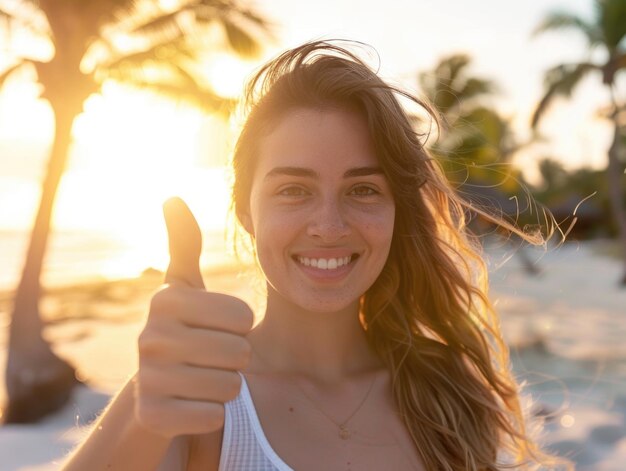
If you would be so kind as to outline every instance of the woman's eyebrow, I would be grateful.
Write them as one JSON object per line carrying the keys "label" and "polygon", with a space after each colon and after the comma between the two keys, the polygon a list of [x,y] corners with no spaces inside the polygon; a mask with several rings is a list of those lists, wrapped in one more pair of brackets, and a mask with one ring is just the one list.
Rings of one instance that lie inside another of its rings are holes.
{"label": "woman's eyebrow", "polygon": [[347,170],[344,174],[344,178],[359,177],[373,175],[383,174],[382,168],[378,167],[358,167]]}
{"label": "woman's eyebrow", "polygon": [[[319,178],[319,174],[315,171],[311,169],[302,167],[275,167],[265,175],[264,179],[266,179],[278,176],[289,176],[302,177]],[[343,177],[347,178],[383,174],[381,167],[373,167],[367,166],[365,167],[357,167],[349,169],[344,173]]]}

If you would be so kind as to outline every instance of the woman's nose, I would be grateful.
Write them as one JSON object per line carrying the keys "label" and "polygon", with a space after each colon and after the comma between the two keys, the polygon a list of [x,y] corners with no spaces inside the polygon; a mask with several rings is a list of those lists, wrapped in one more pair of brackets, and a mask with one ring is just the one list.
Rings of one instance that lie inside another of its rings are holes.
{"label": "woman's nose", "polygon": [[309,236],[317,238],[326,243],[334,242],[347,236],[350,232],[350,227],[347,222],[339,203],[335,201],[325,201],[313,210],[307,230]]}

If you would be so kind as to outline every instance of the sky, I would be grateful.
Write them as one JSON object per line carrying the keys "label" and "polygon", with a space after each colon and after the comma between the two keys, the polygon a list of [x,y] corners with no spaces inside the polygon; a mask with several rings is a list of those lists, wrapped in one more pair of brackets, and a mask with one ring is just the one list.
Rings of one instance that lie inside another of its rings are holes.
{"label": "sky", "polygon": [[[372,46],[378,54],[381,76],[418,94],[417,74],[433,68],[441,56],[464,51],[473,57],[471,73],[496,81],[500,90],[493,103],[513,124],[521,142],[529,137],[529,118],[542,94],[543,73],[554,64],[588,58],[584,39],[572,33],[549,34],[531,39],[532,30],[547,12],[560,8],[589,17],[592,11],[592,0],[475,0],[390,0],[381,3],[364,0],[322,0],[303,2],[288,0],[256,0],[249,3],[274,23],[275,42],[268,46],[264,58],[311,39],[332,38],[359,40]],[[225,177],[206,170],[206,166],[225,161],[233,134],[228,126],[197,111],[133,92],[109,82],[101,95],[91,96],[74,126],[75,143],[69,167],[60,189],[54,225],[59,228],[103,230],[119,223],[141,225],[148,234],[160,221],[160,202],[171,194],[180,194],[198,206],[209,200],[218,208],[199,217],[206,228],[223,216],[227,202]],[[40,89],[23,77],[8,82],[0,93],[0,229],[28,229],[37,203],[39,185],[52,133],[52,115],[44,100],[37,99]],[[607,124],[594,117],[597,108],[609,99],[595,76],[581,84],[572,100],[557,102],[548,112],[541,127],[546,141],[517,156],[515,161],[530,179],[536,178],[536,159],[551,155],[569,168],[604,165],[611,132]],[[247,73],[258,65],[255,61],[229,73],[227,82],[239,89]],[[149,213],[150,223],[136,217],[137,212]]]}
{"label": "sky", "polygon": [[[593,13],[593,2],[589,0],[527,0],[523,2],[508,0],[396,0],[377,2],[355,0],[303,2],[274,0],[256,4],[278,20],[284,45],[293,46],[312,38],[339,37],[360,40],[373,46],[379,54],[383,75],[417,91],[416,77],[420,71],[431,70],[441,57],[458,52],[468,53],[473,59],[471,71],[476,75],[492,79],[499,85],[500,92],[494,103],[512,122],[522,141],[530,137],[528,124],[535,105],[542,95],[544,72],[557,63],[581,61],[588,57],[585,39],[573,32],[550,33],[532,38],[532,31],[547,13],[556,10],[565,10],[589,18]],[[582,83],[571,101],[561,100],[549,110],[540,128],[549,144],[532,149],[532,155],[518,155],[518,162],[532,179],[536,177],[534,161],[540,156],[549,155],[564,162],[567,167],[574,168],[585,165],[600,167],[604,165],[611,136],[611,127],[593,117],[600,103],[607,103],[608,95],[600,85],[598,77],[591,77]]]}

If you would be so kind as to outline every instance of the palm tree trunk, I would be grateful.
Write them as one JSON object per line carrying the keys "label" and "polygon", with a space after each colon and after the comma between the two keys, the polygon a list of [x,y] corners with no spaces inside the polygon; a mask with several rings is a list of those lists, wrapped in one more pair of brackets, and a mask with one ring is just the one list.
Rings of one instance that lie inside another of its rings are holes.
{"label": "palm tree trunk", "polygon": [[609,196],[613,218],[618,229],[618,235],[622,250],[623,274],[620,284],[626,287],[626,212],[624,208],[624,197],[622,185],[622,176],[623,172],[619,161],[620,139],[620,128],[616,113],[613,119],[614,123],[614,134],[613,141],[608,152],[608,163],[607,172]]}
{"label": "palm tree trunk", "polygon": [[64,109],[51,101],[55,117],[55,135],[45,179],[43,183],[40,203],[29,243],[21,279],[15,295],[9,332],[9,346],[6,376],[8,402],[4,415],[4,422],[9,423],[18,423],[35,421],[64,404],[67,400],[76,381],[73,368],[54,354],[42,335],[43,325],[40,315],[39,303],[41,292],[40,280],[50,229],[50,225],[55,198],[62,175],[66,165],[71,136],[71,127],[77,111]]}

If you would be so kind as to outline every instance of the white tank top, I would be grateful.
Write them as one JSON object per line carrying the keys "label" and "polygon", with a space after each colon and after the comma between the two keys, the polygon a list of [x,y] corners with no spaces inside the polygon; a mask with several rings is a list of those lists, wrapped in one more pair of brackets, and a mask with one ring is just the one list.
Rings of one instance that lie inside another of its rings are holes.
{"label": "white tank top", "polygon": [[219,468],[219,471],[293,471],[276,453],[270,445],[263,431],[254,406],[244,375],[240,373],[242,383],[239,395],[232,401],[225,403],[225,418]]}

